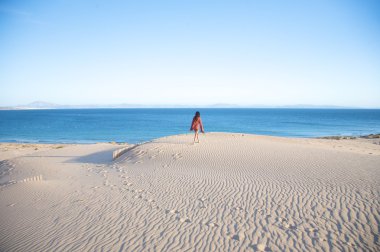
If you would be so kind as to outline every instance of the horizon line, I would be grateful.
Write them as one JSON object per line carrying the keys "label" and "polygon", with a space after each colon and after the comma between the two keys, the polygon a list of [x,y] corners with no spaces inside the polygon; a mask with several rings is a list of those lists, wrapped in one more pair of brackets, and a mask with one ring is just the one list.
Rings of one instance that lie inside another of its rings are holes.
{"label": "horizon line", "polygon": [[348,109],[380,109],[380,107],[356,107],[334,106],[291,106],[287,105],[283,106],[206,106],[208,105],[202,106],[172,106],[168,105],[156,106],[150,105],[130,106],[126,107],[112,106],[101,106],[71,105],[66,106],[54,107],[36,107],[16,106],[12,106],[14,107],[8,106],[0,107],[0,110],[59,110],[68,109],[66,110],[73,109],[71,110],[80,109],[343,109],[341,110]]}
{"label": "horizon line", "polygon": [[303,104],[277,105],[269,105],[259,104],[243,105],[228,103],[219,103],[198,105],[194,104],[149,104],[127,103],[101,104],[80,104],[82,105],[74,104],[59,104],[50,102],[40,101],[34,101],[27,104],[11,106],[0,106],[0,110],[20,110],[43,109],[104,109],[109,108],[107,109],[115,108],[113,109],[132,108],[136,109],[141,108],[219,108],[223,109],[232,108],[263,108],[294,109],[300,108],[311,109],[380,109],[380,107],[351,106],[333,105],[325,105]]}

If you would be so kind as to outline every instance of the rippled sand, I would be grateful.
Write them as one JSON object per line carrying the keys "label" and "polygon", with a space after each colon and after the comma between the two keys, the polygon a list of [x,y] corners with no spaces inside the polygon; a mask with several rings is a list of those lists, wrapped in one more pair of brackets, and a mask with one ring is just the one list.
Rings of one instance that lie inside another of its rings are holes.
{"label": "rippled sand", "polygon": [[[0,251],[242,251],[283,251],[287,250],[306,251],[379,251],[380,193],[380,146],[372,141],[353,140],[293,139],[241,134],[210,133],[200,136],[201,143],[192,145],[192,135],[179,135],[162,138],[140,145],[95,144],[91,145],[32,145],[0,144]],[[113,162],[112,152],[124,146],[130,149]]]}

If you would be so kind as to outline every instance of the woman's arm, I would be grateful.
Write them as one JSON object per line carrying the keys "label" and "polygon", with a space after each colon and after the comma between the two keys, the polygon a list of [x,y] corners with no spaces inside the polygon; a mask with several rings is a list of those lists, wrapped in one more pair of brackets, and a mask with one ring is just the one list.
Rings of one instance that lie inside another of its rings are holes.
{"label": "woman's arm", "polygon": [[193,128],[194,121],[193,119],[190,127],[190,131],[194,129]]}
{"label": "woman's arm", "polygon": [[201,118],[199,118],[200,128],[201,128],[201,132],[204,133],[203,123],[202,122]]}

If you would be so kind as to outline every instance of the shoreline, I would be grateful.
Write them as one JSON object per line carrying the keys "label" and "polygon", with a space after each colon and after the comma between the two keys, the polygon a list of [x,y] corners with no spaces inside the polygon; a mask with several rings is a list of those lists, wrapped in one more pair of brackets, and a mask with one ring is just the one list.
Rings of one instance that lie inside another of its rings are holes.
{"label": "shoreline", "polygon": [[360,139],[358,138],[367,139],[379,139],[380,137],[380,133],[376,133],[374,134],[363,135],[355,136],[349,136],[345,135],[339,136],[330,136],[316,137],[314,138],[321,139],[332,139],[336,140],[349,139]]}
{"label": "shoreline", "polygon": [[[342,140],[326,139],[290,138],[234,133],[208,133],[200,136],[200,144],[192,144],[192,134],[186,134],[162,137],[139,145],[108,143],[86,144],[0,144],[0,251],[106,250],[111,251],[135,250],[140,251],[178,251],[182,250],[203,251],[284,251],[288,250],[307,251],[320,250],[359,251],[376,251],[380,249],[379,240],[380,178],[380,145],[371,143],[379,139],[346,139]],[[123,148],[128,150],[114,161],[111,154]]]}

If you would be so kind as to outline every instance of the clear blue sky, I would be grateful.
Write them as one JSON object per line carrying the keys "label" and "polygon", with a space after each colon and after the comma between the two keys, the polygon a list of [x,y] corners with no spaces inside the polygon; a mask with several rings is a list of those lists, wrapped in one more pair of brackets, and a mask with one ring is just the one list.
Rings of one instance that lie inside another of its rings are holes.
{"label": "clear blue sky", "polygon": [[258,104],[265,105],[282,105],[299,104],[380,107],[380,1],[359,0],[355,1],[346,0],[254,1],[187,0],[179,1],[71,1],[67,0],[25,1],[2,1],[0,3],[0,106],[24,104],[38,100],[62,104],[114,104],[119,103],[204,105],[220,103],[238,104],[245,106]]}

